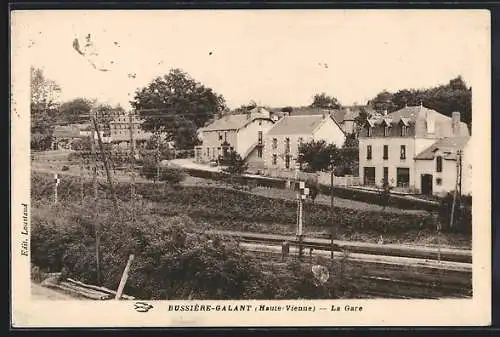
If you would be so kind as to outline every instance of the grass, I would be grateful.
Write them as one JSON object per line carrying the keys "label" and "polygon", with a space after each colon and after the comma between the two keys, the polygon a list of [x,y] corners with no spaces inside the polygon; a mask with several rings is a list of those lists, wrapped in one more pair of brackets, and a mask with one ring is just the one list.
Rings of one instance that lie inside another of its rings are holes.
{"label": "grass", "polygon": [[[187,215],[196,220],[199,229],[217,229],[295,235],[296,206],[295,191],[263,188],[254,188],[253,194],[235,189],[230,185],[199,178],[188,177],[179,187],[159,184],[155,187],[150,183],[137,183],[137,193],[143,197],[143,204],[137,207],[138,212],[154,213],[166,216]],[[342,240],[373,242],[396,243],[432,246],[438,243],[436,232],[429,223],[428,213],[424,211],[409,211],[387,208],[383,213],[380,206],[351,201],[335,197],[335,207],[333,213],[329,205],[329,199],[319,197],[316,204],[306,204],[304,210],[304,224],[307,235],[321,237],[330,234],[331,227],[335,229],[335,238]],[[471,240],[470,235],[455,233],[441,233],[438,244],[445,246],[471,248]],[[79,184],[64,180],[70,186],[61,186],[60,197],[79,200]],[[128,183],[116,185],[118,195],[127,198],[129,191]],[[50,188],[34,199],[50,199],[51,190]],[[89,183],[85,189],[87,194],[93,193]],[[35,183],[33,189],[42,188]]]}

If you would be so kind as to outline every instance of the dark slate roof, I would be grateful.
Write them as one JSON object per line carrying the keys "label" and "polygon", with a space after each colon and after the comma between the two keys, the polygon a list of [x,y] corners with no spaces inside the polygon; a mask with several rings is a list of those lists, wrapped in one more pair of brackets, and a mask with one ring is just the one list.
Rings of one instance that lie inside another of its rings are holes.
{"label": "dark slate roof", "polygon": [[276,135],[299,134],[309,134],[313,132],[324,120],[324,116],[322,115],[296,115],[286,116],[279,120],[268,133],[270,135]]}
{"label": "dark slate roof", "polygon": [[231,130],[238,130],[250,122],[250,114],[236,114],[232,115],[227,115],[221,118],[216,120],[204,128],[203,131]]}
{"label": "dark slate roof", "polygon": [[457,151],[463,149],[467,143],[470,137],[450,137],[448,138],[444,138],[439,140],[429,147],[424,150],[415,157],[415,159],[420,160],[434,160],[436,151],[441,151],[443,159],[456,160],[457,156]]}

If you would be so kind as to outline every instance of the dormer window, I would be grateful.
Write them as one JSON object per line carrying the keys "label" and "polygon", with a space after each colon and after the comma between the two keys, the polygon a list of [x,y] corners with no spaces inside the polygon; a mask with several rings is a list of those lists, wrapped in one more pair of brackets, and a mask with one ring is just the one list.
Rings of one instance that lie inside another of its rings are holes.
{"label": "dormer window", "polygon": [[367,128],[367,135],[368,137],[372,137],[372,127],[368,125]]}
{"label": "dormer window", "polygon": [[407,135],[407,126],[403,125],[401,127],[400,133],[401,137],[406,137]]}
{"label": "dormer window", "polygon": [[387,126],[384,126],[384,137],[388,137],[389,135],[389,126],[385,125]]}

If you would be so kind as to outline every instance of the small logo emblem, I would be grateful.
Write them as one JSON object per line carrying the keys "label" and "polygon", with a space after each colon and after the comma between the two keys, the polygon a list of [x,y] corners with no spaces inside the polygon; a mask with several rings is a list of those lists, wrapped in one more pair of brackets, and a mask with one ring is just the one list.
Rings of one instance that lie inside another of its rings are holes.
{"label": "small logo emblem", "polygon": [[148,312],[151,308],[152,310],[153,306],[147,303],[143,302],[136,302],[134,306],[135,310],[139,312]]}

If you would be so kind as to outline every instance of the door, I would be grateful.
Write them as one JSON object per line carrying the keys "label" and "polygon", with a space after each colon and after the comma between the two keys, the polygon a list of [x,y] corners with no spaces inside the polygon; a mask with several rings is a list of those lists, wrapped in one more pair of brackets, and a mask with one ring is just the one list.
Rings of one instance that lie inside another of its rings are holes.
{"label": "door", "polygon": [[374,185],[375,183],[375,167],[364,167],[364,180],[363,180],[365,185]]}
{"label": "door", "polygon": [[421,190],[422,194],[428,195],[432,195],[433,191],[433,176],[430,174],[422,174],[421,177]]}
{"label": "door", "polygon": [[388,175],[388,167],[384,167],[383,170],[383,183],[386,184],[389,182]]}

